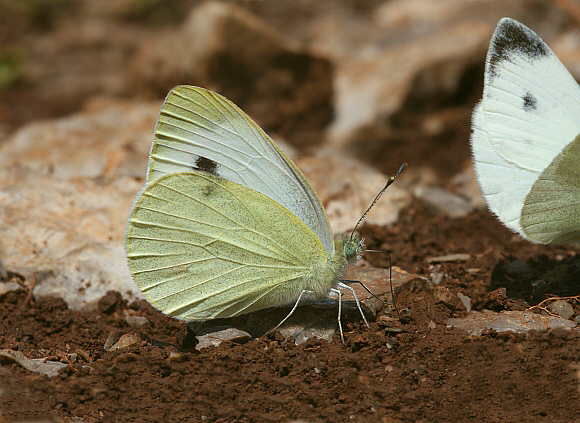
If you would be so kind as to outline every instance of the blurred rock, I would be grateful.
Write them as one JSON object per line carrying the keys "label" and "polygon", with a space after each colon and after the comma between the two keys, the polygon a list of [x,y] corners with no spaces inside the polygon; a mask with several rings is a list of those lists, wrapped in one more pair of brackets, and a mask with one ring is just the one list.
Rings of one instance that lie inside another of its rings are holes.
{"label": "blurred rock", "polygon": [[322,142],[322,130],[330,121],[332,115],[333,73],[331,62],[306,50],[301,44],[285,38],[264,22],[233,3],[213,2],[204,2],[194,10],[183,25],[174,31],[152,35],[148,41],[143,43],[132,64],[133,80],[136,92],[155,91],[157,95],[164,95],[174,86],[180,84],[192,84],[206,87],[218,92],[231,100],[258,122],[265,130],[277,132],[295,146],[306,147]]}
{"label": "blurred rock", "polygon": [[114,313],[117,308],[122,302],[122,298],[119,292],[115,291],[108,291],[104,296],[99,299],[98,304],[98,310],[102,313],[106,314],[110,314]]}
{"label": "blurred rock", "polygon": [[[335,234],[340,234],[353,229],[355,225],[378,193],[384,186],[389,178],[371,167],[329,149],[322,149],[314,156],[298,158],[296,163],[310,181],[325,207],[330,222]],[[388,225],[392,224],[398,219],[399,211],[411,203],[412,197],[410,193],[400,187],[397,179],[385,192],[378,203],[371,210],[364,220],[367,224]],[[393,163],[392,169],[395,173],[401,163]]]}
{"label": "blurred rock", "polygon": [[557,300],[550,304],[547,308],[550,312],[555,314],[564,319],[570,319],[574,314],[574,310],[571,304],[564,300]]}
{"label": "blurred rock", "polygon": [[466,73],[470,72],[485,56],[494,25],[480,22],[460,22],[454,25],[443,27],[436,33],[412,41],[391,46],[382,53],[340,64],[337,70],[336,86],[337,94],[335,119],[330,128],[330,138],[342,144],[349,142],[349,137],[355,130],[364,126],[389,122],[394,115],[407,105],[444,103],[456,94]]}
{"label": "blurred rock", "polygon": [[548,43],[558,57],[574,77],[578,80],[580,79],[580,29],[574,28],[556,37],[555,39]]}
{"label": "blurred rock", "polygon": [[3,234],[0,244],[1,260],[5,268],[24,275],[28,281],[36,277],[35,296],[53,295],[63,298],[71,308],[79,309],[88,303],[94,302],[111,290],[119,291],[129,299],[141,298],[141,293],[131,280],[124,252],[124,237],[128,215],[135,197],[143,182],[135,177],[144,178],[154,125],[159,108],[159,103],[137,103],[102,101],[91,103],[85,112],[61,119],[34,123],[25,126],[0,145],[0,228]]}
{"label": "blurred rock", "polygon": [[[0,169],[11,169],[2,179],[9,179],[1,187],[21,185],[15,179],[24,176],[38,178],[45,177],[73,181],[77,178],[91,178],[96,182],[110,182],[106,179],[115,176],[144,177],[155,124],[162,102],[133,102],[96,98],[86,104],[83,111],[64,118],[34,122],[24,126],[0,145]],[[121,184],[117,189],[122,189],[125,184]]]}
{"label": "blurred rock", "polygon": [[443,189],[435,187],[418,187],[414,193],[424,206],[436,212],[442,213],[453,219],[462,218],[467,216],[475,210],[474,206],[467,200],[457,195],[451,193]]}
{"label": "blurred rock", "polygon": [[455,296],[447,287],[439,285],[433,288],[433,296],[435,301],[439,304],[443,304],[449,308],[458,310],[461,309],[462,302],[459,297]]}
{"label": "blurred rock", "polygon": [[436,263],[451,262],[455,262],[466,261],[471,259],[471,254],[459,253],[457,254],[450,254],[442,256],[437,256],[435,257],[429,256],[424,260],[428,263]]}
{"label": "blurred rock", "polygon": [[447,327],[452,328],[457,328],[465,331],[471,336],[480,336],[485,330],[493,330],[497,332],[510,332],[525,333],[531,330],[541,331],[559,328],[569,329],[575,327],[576,323],[572,321],[558,317],[550,316],[544,316],[527,311],[503,311],[499,313],[495,313],[490,311],[482,312],[472,311],[466,318],[452,318],[447,320]]}
{"label": "blurred rock", "polygon": [[430,2],[426,2],[422,0],[392,0],[385,3],[376,10],[373,15],[375,26],[383,32],[382,38],[398,42],[430,34],[463,21],[486,22],[494,26],[503,16],[509,16],[521,20],[534,5],[534,1],[524,0],[514,0],[507,2],[500,0],[469,1],[459,0],[449,0]]}

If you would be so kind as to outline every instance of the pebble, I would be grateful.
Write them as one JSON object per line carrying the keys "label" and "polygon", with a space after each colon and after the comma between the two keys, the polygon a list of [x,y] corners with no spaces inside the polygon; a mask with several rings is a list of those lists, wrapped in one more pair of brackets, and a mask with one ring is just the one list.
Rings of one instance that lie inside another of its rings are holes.
{"label": "pebble", "polygon": [[226,328],[202,335],[195,336],[199,341],[195,348],[198,350],[212,346],[216,346],[220,345],[224,341],[228,341],[240,344],[243,344],[252,339],[251,335],[247,332],[234,328]]}
{"label": "pebble", "polygon": [[131,326],[137,327],[141,327],[149,323],[149,321],[146,317],[142,316],[131,315],[127,315],[125,318],[126,322]]}
{"label": "pebble", "polygon": [[116,343],[110,347],[110,350],[113,350],[125,348],[130,346],[140,341],[140,339],[137,335],[131,334],[124,334],[126,335],[122,335]]}
{"label": "pebble", "polygon": [[116,331],[111,331],[108,335],[104,345],[104,349],[105,351],[109,351],[114,344],[119,340],[120,336],[120,334]]}
{"label": "pebble", "polygon": [[42,358],[36,359],[29,359],[20,351],[5,349],[0,349],[0,356],[16,362],[26,369],[33,372],[42,374],[51,377],[57,376],[59,371],[67,366],[67,364],[53,361],[46,361]]}
{"label": "pebble", "polygon": [[472,310],[471,309],[472,302],[471,298],[467,296],[460,292],[457,293],[457,294],[459,298],[465,307],[468,313]]}

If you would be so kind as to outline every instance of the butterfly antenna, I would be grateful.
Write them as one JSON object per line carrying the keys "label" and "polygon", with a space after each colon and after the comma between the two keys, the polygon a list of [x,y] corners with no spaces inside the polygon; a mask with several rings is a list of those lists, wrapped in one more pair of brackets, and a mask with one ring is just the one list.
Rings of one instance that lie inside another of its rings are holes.
{"label": "butterfly antenna", "polygon": [[397,176],[406,168],[407,165],[405,161],[400,167],[398,171],[394,176],[390,177],[386,184],[377,195],[371,204],[363,214],[359,220],[356,224],[352,232],[351,231],[350,239],[352,239],[356,230],[361,223],[372,208],[377,202],[385,191],[394,181]]}

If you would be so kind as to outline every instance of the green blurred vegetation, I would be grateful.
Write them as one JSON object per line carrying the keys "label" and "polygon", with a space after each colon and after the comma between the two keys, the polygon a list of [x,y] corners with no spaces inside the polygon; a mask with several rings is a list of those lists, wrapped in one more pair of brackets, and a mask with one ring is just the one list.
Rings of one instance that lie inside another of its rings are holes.
{"label": "green blurred vegetation", "polygon": [[20,80],[21,76],[22,65],[24,61],[24,53],[17,47],[14,46],[0,49],[0,91],[4,89],[9,88],[16,84]]}

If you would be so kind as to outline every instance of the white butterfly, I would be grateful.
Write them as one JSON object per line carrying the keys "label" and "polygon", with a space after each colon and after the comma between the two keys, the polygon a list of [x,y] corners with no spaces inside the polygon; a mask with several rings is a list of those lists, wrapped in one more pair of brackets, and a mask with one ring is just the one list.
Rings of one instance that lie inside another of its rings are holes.
{"label": "white butterfly", "polygon": [[[339,326],[342,338],[341,313],[341,289],[354,289],[341,281],[350,261],[357,260],[364,248],[364,240],[354,236],[335,241],[325,212],[320,200],[302,173],[277,145],[240,109],[222,96],[199,87],[179,86],[170,92],[161,110],[150,155],[146,183],[130,215],[127,233],[127,254],[132,275],[150,303],[165,313],[188,321],[231,317],[270,307],[296,302],[290,316],[305,293],[323,296],[334,290],[339,296]],[[355,294],[360,313],[365,317]]]}
{"label": "white butterfly", "polygon": [[580,145],[578,139],[580,132],[580,88],[575,80],[541,38],[523,24],[508,18],[502,18],[498,24],[491,41],[486,62],[483,97],[474,110],[471,142],[477,177],[489,207],[508,227],[531,241],[545,243],[560,243],[580,240]]}

